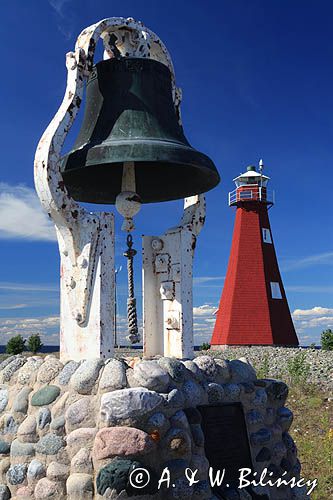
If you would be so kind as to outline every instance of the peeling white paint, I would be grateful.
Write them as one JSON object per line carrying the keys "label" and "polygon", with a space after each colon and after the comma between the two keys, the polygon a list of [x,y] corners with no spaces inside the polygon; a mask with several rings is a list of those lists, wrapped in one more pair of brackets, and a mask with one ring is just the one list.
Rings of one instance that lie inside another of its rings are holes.
{"label": "peeling white paint", "polygon": [[[92,25],[82,31],[77,40],[74,52],[69,52],[66,57],[67,74],[67,86],[62,104],[40,140],[35,157],[35,186],[42,205],[56,225],[61,261],[61,318],[60,353],[62,361],[113,356],[114,271],[114,219],[111,213],[89,213],[70,197],[60,172],[61,149],[80,107],[86,82],[93,67],[95,47],[99,38],[103,38],[105,59],[115,57],[118,50],[122,56],[149,57],[167,65],[171,73],[173,98],[178,118],[181,123],[180,112],[181,90],[176,87],[173,65],[169,54],[165,46],[155,33],[131,18],[109,18]],[[204,223],[205,209],[204,195],[185,199],[184,213],[180,226],[169,230],[160,237],[144,237],[144,350],[146,355],[158,354],[171,355],[183,358],[192,356],[193,348],[192,287],[192,263],[196,239]],[[133,205],[132,212],[139,208]]]}
{"label": "peeling white paint", "polygon": [[144,292],[143,303],[144,345],[144,356],[160,355],[182,358],[193,358],[193,282],[192,271],[195,246],[197,237],[205,223],[205,198],[203,194],[185,199],[183,216],[179,226],[170,229],[160,236],[143,236],[143,288]]}

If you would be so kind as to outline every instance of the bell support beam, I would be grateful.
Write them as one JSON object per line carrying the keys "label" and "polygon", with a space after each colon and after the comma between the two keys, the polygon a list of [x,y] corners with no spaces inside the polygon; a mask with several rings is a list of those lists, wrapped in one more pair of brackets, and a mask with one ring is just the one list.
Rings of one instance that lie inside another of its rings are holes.
{"label": "bell support beam", "polygon": [[[113,215],[109,213],[90,213],[78,204],[69,194],[60,171],[61,150],[82,102],[84,89],[93,67],[95,48],[100,37],[104,41],[104,58],[123,56],[150,58],[161,62],[167,66],[171,72],[173,100],[179,124],[181,120],[179,107],[181,99],[181,90],[176,87],[172,61],[166,48],[156,34],[132,18],[109,18],[101,21],[83,30],[77,40],[74,51],[66,55],[67,77],[67,86],[62,104],[42,136],[36,151],[34,173],[36,190],[42,205],[56,226],[61,262],[61,281],[60,354],[62,360],[102,357],[111,357],[113,353],[113,334],[115,284],[114,273],[114,224]],[[163,236],[170,260],[170,268],[168,273],[153,272],[153,282],[149,284],[146,278],[151,269],[145,265],[146,304],[150,289],[154,291],[146,315],[146,324],[150,321],[154,329],[152,336],[152,347],[146,345],[146,353],[156,351],[184,357],[192,356],[192,279],[191,274],[193,253],[196,237],[205,218],[197,215],[204,212],[204,197],[199,195],[195,201],[185,202],[184,216],[179,227],[168,231]],[[173,283],[173,294],[170,295],[166,281]],[[163,330],[164,342],[162,348],[158,343]],[[156,305],[156,312],[152,314],[152,304]],[[154,250],[154,257],[162,257]],[[163,303],[161,312],[157,303]],[[162,284],[162,301],[159,289]]]}
{"label": "bell support beam", "polygon": [[205,198],[203,194],[184,199],[184,212],[179,226],[168,229],[162,236],[143,236],[143,343],[144,355],[149,357],[157,355],[178,357],[182,359],[193,357],[193,278],[192,274],[193,260],[197,237],[205,223]]}

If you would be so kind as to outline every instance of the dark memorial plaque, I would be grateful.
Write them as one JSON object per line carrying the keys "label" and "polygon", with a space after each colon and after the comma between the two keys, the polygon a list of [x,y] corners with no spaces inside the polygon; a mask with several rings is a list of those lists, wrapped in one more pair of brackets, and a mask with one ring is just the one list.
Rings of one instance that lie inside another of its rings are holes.
{"label": "dark memorial plaque", "polygon": [[201,425],[205,438],[205,453],[210,465],[214,470],[214,476],[219,469],[222,473],[225,469],[224,484],[237,485],[239,477],[239,469],[244,468],[250,468],[252,471],[252,462],[247,432],[243,410],[241,404],[237,403],[230,404],[198,407],[202,417],[202,421]]}

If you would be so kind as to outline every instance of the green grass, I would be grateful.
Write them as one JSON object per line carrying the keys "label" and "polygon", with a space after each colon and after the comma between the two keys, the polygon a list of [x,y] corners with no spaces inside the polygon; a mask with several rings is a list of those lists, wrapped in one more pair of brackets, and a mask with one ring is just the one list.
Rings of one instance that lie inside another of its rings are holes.
{"label": "green grass", "polygon": [[308,391],[301,385],[296,384],[290,387],[290,392],[287,405],[294,413],[294,421],[292,426],[290,432],[297,445],[299,458],[302,465],[302,469],[301,476],[307,479],[318,479],[318,485],[312,493],[311,500],[328,500],[333,497],[333,401],[328,401],[327,394],[321,392],[316,388],[312,386]]}

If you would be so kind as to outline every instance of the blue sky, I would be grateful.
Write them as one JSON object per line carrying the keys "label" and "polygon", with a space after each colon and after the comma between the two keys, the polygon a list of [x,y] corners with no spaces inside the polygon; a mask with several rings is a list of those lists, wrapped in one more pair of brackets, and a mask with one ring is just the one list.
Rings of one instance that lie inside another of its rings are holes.
{"label": "blue sky", "polygon": [[[234,212],[227,204],[227,193],[234,188],[232,179],[252,163],[262,158],[276,194],[276,205],[269,211],[275,245],[290,306],[301,343],[317,342],[322,330],[333,325],[333,279],[332,196],[333,68],[332,3],[328,1],[293,0],[173,1],[139,1],[69,0],[13,0],[1,4],[2,24],[2,39],[6,41],[3,53],[1,124],[0,227],[0,343],[5,343],[11,334],[19,332],[25,335],[38,331],[44,336],[44,343],[58,343],[59,291],[58,282],[59,256],[54,232],[41,210],[33,189],[33,159],[38,140],[60,105],[66,82],[65,53],[73,49],[76,38],[83,28],[105,17],[128,16],[141,20],[161,37],[172,55],[178,84],[183,90],[182,114],[185,133],[190,142],[213,159],[222,177],[221,185],[207,194],[207,221],[198,241],[195,260],[194,303],[196,344],[209,339],[213,325],[212,312],[218,304],[226,271],[232,235]],[[137,218],[135,247],[141,249],[141,234],[158,234],[176,223],[182,212],[181,201],[153,206],[144,206]],[[125,325],[126,275],[123,270],[119,275],[120,324]],[[120,251],[125,237],[120,231],[121,220],[117,217],[117,265],[125,265]],[[141,291],[139,257],[136,268],[138,296]]]}

